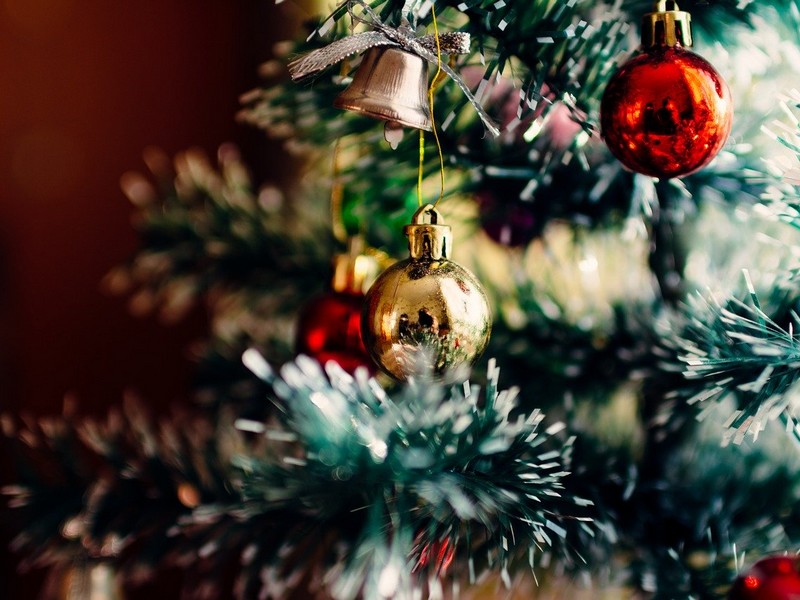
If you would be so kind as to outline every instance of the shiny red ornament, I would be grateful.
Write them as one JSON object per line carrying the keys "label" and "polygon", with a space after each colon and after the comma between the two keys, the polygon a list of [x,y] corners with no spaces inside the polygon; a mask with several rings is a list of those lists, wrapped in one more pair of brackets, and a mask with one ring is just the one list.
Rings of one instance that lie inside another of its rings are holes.
{"label": "shiny red ornament", "polygon": [[312,300],[301,312],[297,328],[295,349],[298,354],[308,355],[323,364],[332,360],[352,374],[358,366],[366,366],[372,370],[374,364],[367,353],[361,337],[361,317],[366,291],[374,280],[379,268],[378,261],[372,256],[361,254],[363,243],[359,238],[352,238],[349,242],[348,252],[334,257],[334,269],[330,290]]}
{"label": "shiny red ornament", "polygon": [[314,299],[306,306],[301,314],[298,326],[296,340],[296,351],[300,354],[305,354],[323,363],[332,360],[339,364],[343,369],[351,373],[358,367],[371,365],[371,361],[361,340],[361,315],[364,299],[364,294],[349,294],[331,291]]}
{"label": "shiny red ornament", "polygon": [[795,600],[800,599],[800,559],[796,556],[774,556],[760,560],[753,565],[750,570],[738,577],[733,584],[728,596],[728,600]]}
{"label": "shiny red ornament", "polygon": [[601,101],[601,129],[608,148],[620,162],[631,170],[647,175],[664,178],[683,176],[701,169],[715,157],[727,140],[732,122],[732,99],[727,84],[711,64],[685,47],[691,44],[688,13],[677,10],[677,5],[661,1],[656,6],[656,12],[645,15],[642,50],[612,76]]}

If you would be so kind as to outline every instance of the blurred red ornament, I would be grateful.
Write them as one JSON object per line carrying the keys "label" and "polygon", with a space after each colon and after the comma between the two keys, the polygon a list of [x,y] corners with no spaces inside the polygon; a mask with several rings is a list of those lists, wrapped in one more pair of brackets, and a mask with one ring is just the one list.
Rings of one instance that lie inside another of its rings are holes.
{"label": "blurred red ornament", "polygon": [[644,16],[641,52],[621,67],[612,77],[605,91],[601,105],[601,128],[608,148],[617,159],[633,171],[656,177],[675,177],[689,174],[700,169],[713,159],[727,141],[732,122],[732,100],[727,84],[711,64],[685,48],[691,45],[690,14],[678,9],[676,2],[656,2],[656,11]]}
{"label": "blurred red ornament", "polygon": [[421,539],[422,535],[421,533],[417,535],[415,548],[412,552],[416,554],[417,560],[412,570],[415,573],[432,567],[439,576],[445,576],[455,557],[455,545],[447,538],[422,544]]}
{"label": "blurred red ornament", "polygon": [[348,294],[331,291],[314,299],[303,309],[298,326],[296,349],[298,354],[307,354],[322,363],[332,360],[339,364],[342,368],[351,373],[359,366],[368,366],[371,362],[361,341],[360,328],[361,313],[364,299],[363,294]]}
{"label": "blurred red ornament", "polygon": [[296,335],[296,353],[308,355],[323,364],[331,360],[337,363],[345,370],[351,373],[359,366],[372,367],[372,362],[361,340],[361,316],[364,300],[364,292],[374,279],[378,269],[378,262],[372,257],[360,254],[360,243],[351,241],[350,251],[346,254],[337,255],[334,261],[334,272],[331,290],[313,299],[301,312]]}
{"label": "blurred red ornament", "polygon": [[795,600],[800,599],[800,558],[793,556],[775,556],[762,559],[754,564],[750,570],[736,579],[728,596],[729,600]]}

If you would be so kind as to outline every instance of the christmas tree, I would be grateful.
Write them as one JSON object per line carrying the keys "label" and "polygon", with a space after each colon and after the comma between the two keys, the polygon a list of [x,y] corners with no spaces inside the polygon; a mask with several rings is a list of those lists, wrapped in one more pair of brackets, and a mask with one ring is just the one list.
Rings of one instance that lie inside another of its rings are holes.
{"label": "christmas tree", "polygon": [[12,544],[28,565],[70,569],[73,598],[101,581],[105,598],[176,568],[186,572],[185,598],[487,598],[791,598],[800,591],[798,368],[798,177],[800,93],[792,89],[800,64],[800,6],[793,2],[589,2],[582,0],[350,0],[308,23],[308,30],[263,67],[264,85],[242,95],[241,122],[264,131],[305,166],[297,184],[283,189],[253,179],[237,149],[224,144],[214,162],[192,150],[172,159],[155,152],[146,154],[147,174],[124,176],[123,189],[133,203],[142,249],[108,274],[107,286],[175,319],[199,302],[209,306],[212,334],[198,363],[197,407],[156,422],[134,401],[100,419],[3,417],[3,429],[18,481],[3,490],[19,531]]}

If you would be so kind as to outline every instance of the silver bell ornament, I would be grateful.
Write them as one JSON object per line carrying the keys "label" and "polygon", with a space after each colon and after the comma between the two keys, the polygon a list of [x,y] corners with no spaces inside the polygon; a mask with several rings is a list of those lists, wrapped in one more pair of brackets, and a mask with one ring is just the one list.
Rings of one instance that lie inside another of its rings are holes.
{"label": "silver bell ornament", "polygon": [[379,276],[366,295],[362,320],[362,336],[366,349],[379,367],[394,378],[403,381],[416,374],[439,377],[452,370],[471,366],[481,355],[489,341],[492,318],[489,302],[481,284],[471,272],[448,258],[452,242],[451,228],[443,223],[440,213],[431,205],[425,205],[416,211],[410,224],[403,229],[408,238],[410,257],[390,267]]}
{"label": "silver bell ornament", "polygon": [[428,64],[423,58],[399,48],[382,46],[369,49],[364,55],[351,83],[334,101],[335,107],[355,112],[385,121],[385,135],[387,140],[393,140],[392,132],[400,133],[403,126],[431,131],[430,110],[427,96],[428,78]]}

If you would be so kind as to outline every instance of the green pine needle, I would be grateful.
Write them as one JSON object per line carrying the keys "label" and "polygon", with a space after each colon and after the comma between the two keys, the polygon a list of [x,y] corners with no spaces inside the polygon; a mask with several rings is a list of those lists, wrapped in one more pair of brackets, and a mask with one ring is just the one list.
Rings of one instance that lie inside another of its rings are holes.
{"label": "green pine needle", "polygon": [[740,444],[746,434],[757,436],[769,420],[783,416],[795,420],[795,385],[800,377],[800,339],[795,332],[799,320],[795,311],[796,299],[787,290],[786,285],[776,287],[769,303],[774,311],[770,314],[765,311],[748,280],[751,291],[749,303],[734,297],[720,299],[698,295],[690,298],[686,306],[683,325],[673,340],[688,385],[673,393],[686,398],[689,404],[704,405],[707,401],[720,400],[732,394],[738,398],[739,408],[731,417],[728,424],[734,431],[734,441]]}
{"label": "green pine needle", "polygon": [[352,528],[346,560],[333,591],[337,597],[349,598],[363,592],[367,598],[385,594],[385,589],[416,589],[425,581],[411,572],[446,572],[441,560],[426,562],[419,552],[453,555],[464,573],[485,561],[487,567],[504,573],[512,561],[527,560],[531,568],[544,553],[564,553],[575,530],[591,530],[590,501],[563,494],[563,481],[568,475],[572,440],[558,443],[554,436],[564,428],[559,422],[541,430],[544,417],[539,411],[515,417],[516,390],[497,391],[497,371],[493,366],[485,394],[467,383],[447,387],[414,380],[391,397],[362,371],[351,377],[332,362],[322,371],[317,363],[304,357],[284,366],[278,376],[254,350],[246,352],[245,361],[256,374],[270,384],[279,400],[280,427],[242,420],[240,428],[261,432],[271,443],[268,457],[241,459],[247,513],[291,512],[304,527],[321,529],[349,522]]}

